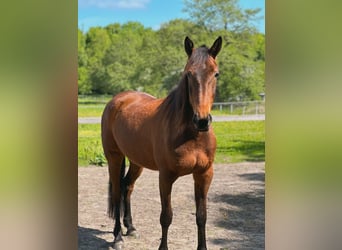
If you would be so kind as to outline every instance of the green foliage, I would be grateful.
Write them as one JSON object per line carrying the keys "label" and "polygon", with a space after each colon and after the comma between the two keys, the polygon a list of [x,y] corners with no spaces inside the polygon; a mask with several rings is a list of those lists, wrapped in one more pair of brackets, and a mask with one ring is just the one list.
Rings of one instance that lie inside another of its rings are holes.
{"label": "green foliage", "polygon": [[[215,163],[230,163],[246,161],[265,161],[265,121],[237,121],[235,122],[214,122],[213,125],[217,140],[217,148],[216,152]],[[78,142],[78,161],[79,166],[96,165],[102,166],[107,164],[103,152],[100,134],[100,124],[78,124],[79,135]]]}
{"label": "green foliage", "polygon": [[78,31],[78,45],[79,49],[78,64],[79,68],[78,77],[79,94],[109,94],[113,95],[125,90],[135,90],[147,92],[158,97],[164,97],[178,82],[187,59],[183,43],[185,37],[189,36],[194,42],[196,47],[205,44],[209,47],[219,35],[223,37],[223,47],[218,57],[220,72],[220,79],[218,83],[217,101],[240,100],[255,100],[260,98],[259,93],[264,92],[264,67],[265,55],[264,44],[265,38],[263,34],[259,34],[250,23],[257,15],[258,10],[241,10],[238,6],[236,0],[186,0],[184,11],[189,13],[191,20],[176,19],[163,24],[157,31],[144,27],[140,22],[128,22],[124,24],[113,23],[105,27],[92,27],[85,33]]}
{"label": "green foliage", "polygon": [[101,152],[95,152],[89,159],[89,164],[92,165],[102,166],[107,163],[107,161],[103,153]]}
{"label": "green foliage", "polygon": [[264,69],[265,65],[264,56],[264,50],[262,46],[262,41],[264,41],[264,35],[258,34],[251,34],[247,33],[243,34],[234,34],[228,31],[222,31],[223,36],[228,43],[218,56],[220,71],[221,72],[218,84],[218,91],[216,99],[218,101],[240,101],[259,100],[260,98],[259,94],[264,91],[265,87],[264,80]]}
{"label": "green foliage", "polygon": [[243,11],[238,5],[238,0],[184,0],[184,7],[183,11],[189,14],[189,15],[194,22],[202,26],[207,28],[212,31],[215,30],[230,30],[235,32],[239,32],[253,29],[253,27],[249,25],[249,21],[255,19],[260,9],[248,9]]}
{"label": "green foliage", "polygon": [[91,83],[88,77],[88,71],[86,67],[80,66],[78,69],[78,92],[81,94],[91,94]]}

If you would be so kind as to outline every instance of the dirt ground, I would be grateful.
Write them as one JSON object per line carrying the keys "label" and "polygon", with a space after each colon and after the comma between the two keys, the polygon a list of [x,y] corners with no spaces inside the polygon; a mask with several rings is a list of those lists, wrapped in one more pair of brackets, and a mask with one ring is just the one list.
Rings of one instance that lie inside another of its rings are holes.
{"label": "dirt ground", "polygon": [[[214,169],[214,178],[208,193],[207,244],[209,250],[228,250],[235,249],[242,250],[249,249],[253,250],[264,249],[264,234],[265,230],[264,217],[265,208],[264,203],[265,166],[264,162],[256,163],[249,163],[225,164],[215,164]],[[112,249],[113,235],[113,221],[106,216],[107,205],[108,171],[106,167],[83,167],[78,169],[78,226],[79,248],[83,250],[104,249]],[[138,237],[124,237],[124,250],[133,250],[158,249],[161,235],[161,228],[159,222],[159,217],[161,208],[159,198],[158,173],[144,168],[142,176],[137,180],[132,197],[132,207],[133,223],[139,233]],[[195,216],[195,208],[192,176],[188,175],[180,178],[174,183],[172,193],[173,221],[169,229],[169,236],[168,241],[170,250],[182,250],[197,249],[197,230]]]}

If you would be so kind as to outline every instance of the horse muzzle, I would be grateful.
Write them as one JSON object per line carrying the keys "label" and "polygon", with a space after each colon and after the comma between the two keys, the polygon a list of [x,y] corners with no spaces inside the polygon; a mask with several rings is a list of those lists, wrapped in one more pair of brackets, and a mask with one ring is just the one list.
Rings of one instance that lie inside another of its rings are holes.
{"label": "horse muzzle", "polygon": [[212,121],[212,117],[210,113],[206,118],[198,118],[200,117],[196,114],[194,114],[192,120],[194,124],[196,129],[201,132],[205,132],[209,130],[209,127]]}

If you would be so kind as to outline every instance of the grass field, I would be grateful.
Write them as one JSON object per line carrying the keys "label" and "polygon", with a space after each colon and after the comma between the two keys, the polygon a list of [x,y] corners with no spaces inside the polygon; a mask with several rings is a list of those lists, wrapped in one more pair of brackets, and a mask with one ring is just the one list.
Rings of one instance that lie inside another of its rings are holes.
{"label": "grass field", "polygon": [[[265,161],[265,121],[237,121],[235,122],[214,122],[213,125],[217,140],[217,146],[215,163],[230,163],[246,161]],[[100,124],[78,124],[78,162],[79,166],[98,165],[105,165],[107,164],[103,153],[100,135]]]}
{"label": "grass field", "polygon": [[90,104],[92,105],[84,104],[78,104],[78,117],[99,117],[101,116],[105,106],[105,104]]}
{"label": "grass field", "polygon": [[215,133],[217,140],[217,145],[215,163],[227,163],[249,161],[265,161],[265,121],[235,121],[233,122],[214,122],[213,125]]}

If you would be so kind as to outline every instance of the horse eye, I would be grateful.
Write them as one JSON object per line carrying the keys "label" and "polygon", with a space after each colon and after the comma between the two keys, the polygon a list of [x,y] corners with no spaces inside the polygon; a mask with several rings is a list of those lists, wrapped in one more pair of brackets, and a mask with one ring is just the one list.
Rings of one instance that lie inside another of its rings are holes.
{"label": "horse eye", "polygon": [[219,76],[219,72],[216,72],[214,76],[216,77],[214,78],[218,78]]}

